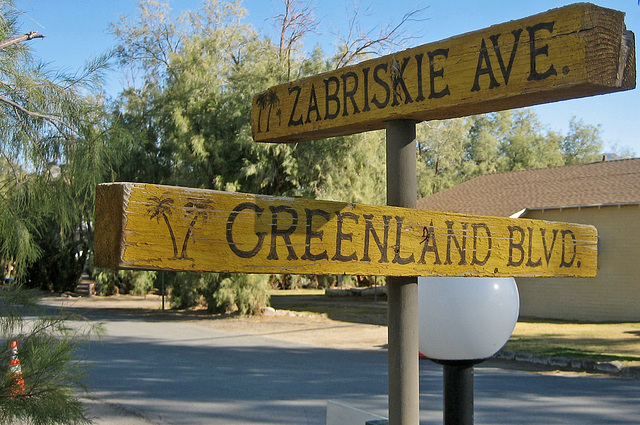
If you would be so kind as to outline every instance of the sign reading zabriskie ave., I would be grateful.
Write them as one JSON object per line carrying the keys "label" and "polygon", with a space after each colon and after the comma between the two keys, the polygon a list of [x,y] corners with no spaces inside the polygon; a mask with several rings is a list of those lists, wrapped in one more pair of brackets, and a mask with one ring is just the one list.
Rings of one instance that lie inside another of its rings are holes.
{"label": "sign reading zabriskie ave.", "polygon": [[350,134],[383,128],[386,121],[393,119],[429,120],[450,118],[631,89],[635,87],[635,57],[632,33],[625,30],[624,13],[585,3],[580,3],[441,41],[421,46],[294,82],[277,86],[254,96],[252,107],[252,131],[256,142],[295,142]]}
{"label": "sign reading zabriskie ave.", "polygon": [[597,274],[597,232],[593,226],[522,219],[476,216],[383,206],[370,206],[346,203],[233,193],[136,183],[113,183],[98,186],[95,223],[95,266],[119,269],[145,269],[253,273],[354,274],[398,276],[432,275],[459,276],[558,276],[591,277]]}

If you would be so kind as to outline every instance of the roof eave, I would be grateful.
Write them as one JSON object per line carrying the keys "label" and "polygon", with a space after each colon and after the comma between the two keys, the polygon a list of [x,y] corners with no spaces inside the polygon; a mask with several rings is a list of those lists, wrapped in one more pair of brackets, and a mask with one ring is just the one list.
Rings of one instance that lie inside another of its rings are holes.
{"label": "roof eave", "polygon": [[571,205],[561,206],[534,207],[525,208],[517,212],[510,216],[510,218],[518,218],[522,217],[529,211],[561,210],[566,209],[595,208],[594,207],[600,208],[602,207],[619,206],[627,206],[640,205],[640,202],[621,202],[619,203],[612,203],[590,204]]}

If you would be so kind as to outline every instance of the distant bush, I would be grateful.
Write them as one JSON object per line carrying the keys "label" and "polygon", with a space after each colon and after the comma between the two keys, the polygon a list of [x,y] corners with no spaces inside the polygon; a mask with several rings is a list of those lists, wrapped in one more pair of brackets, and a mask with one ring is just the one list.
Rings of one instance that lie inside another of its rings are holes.
{"label": "distant bush", "polygon": [[211,302],[208,303],[210,311],[214,302],[216,310],[224,312],[230,312],[236,310],[243,315],[250,315],[259,314],[263,308],[267,306],[269,301],[269,288],[270,290],[269,277],[266,275],[256,275],[232,274],[221,280],[217,291],[211,294]]}
{"label": "distant bush", "polygon": [[273,274],[268,276],[268,280],[271,288],[274,289],[298,289],[309,285],[310,281],[307,277],[298,275],[286,274]]}
{"label": "distant bush", "polygon": [[100,295],[129,294],[139,296],[144,296],[153,289],[157,274],[155,271],[109,270],[95,268],[93,274],[96,283],[100,288]]}
{"label": "distant bush", "polygon": [[265,275],[252,275],[221,273],[196,273],[179,272],[166,274],[166,284],[169,289],[169,301],[174,308],[183,309],[195,307],[199,305],[206,307],[209,312],[218,313],[238,312],[244,315],[258,314],[269,302],[269,277]]}
{"label": "distant bush", "polygon": [[168,298],[172,308],[181,309],[185,309],[195,307],[203,304],[203,293],[207,292],[206,288],[215,287],[218,277],[218,273],[200,273],[178,272],[165,272],[165,284],[168,291]]}

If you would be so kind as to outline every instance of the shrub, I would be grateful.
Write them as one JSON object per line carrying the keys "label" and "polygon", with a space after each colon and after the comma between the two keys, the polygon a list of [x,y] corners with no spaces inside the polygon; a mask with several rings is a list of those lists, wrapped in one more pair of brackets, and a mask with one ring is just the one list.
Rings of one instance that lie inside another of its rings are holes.
{"label": "shrub", "polygon": [[202,294],[206,287],[210,285],[210,281],[215,278],[215,274],[180,272],[165,272],[165,283],[168,293],[168,298],[172,308],[181,309],[185,309],[195,307],[201,304]]}
{"label": "shrub", "polygon": [[231,274],[219,282],[219,287],[212,297],[215,302],[217,309],[227,312],[236,310],[243,315],[252,315],[260,313],[262,309],[268,305],[270,284],[268,275],[257,275]]}
{"label": "shrub", "polygon": [[34,238],[42,253],[37,260],[27,265],[25,269],[19,271],[24,273],[20,280],[28,287],[61,293],[67,291],[73,291],[81,276],[89,250],[86,235],[81,232],[73,232],[65,234],[53,219],[48,219],[42,225],[42,229]]}
{"label": "shrub", "polygon": [[180,272],[178,273],[167,273],[167,285],[170,289],[169,298],[171,305],[175,308],[182,309],[195,307],[201,304],[205,306],[210,313],[224,313],[237,311],[242,315],[258,314],[262,308],[268,305],[270,286],[268,276],[264,275],[250,275],[223,273],[192,273]]}
{"label": "shrub", "polygon": [[299,275],[285,274],[273,274],[268,276],[268,280],[271,288],[276,289],[298,289],[302,287],[304,282],[309,280],[304,277]]}
{"label": "shrub", "polygon": [[101,295],[113,295],[118,293],[135,295],[140,296],[144,296],[153,289],[157,274],[155,271],[110,270],[100,269],[94,269],[93,276],[95,281],[101,288]]}
{"label": "shrub", "polygon": [[[0,296],[0,424],[12,424],[16,423],[49,425],[60,424],[87,424],[92,423],[78,398],[79,390],[86,390],[83,383],[87,365],[80,357],[83,343],[88,341],[91,335],[102,332],[101,328],[63,309],[56,311],[38,305],[38,294],[34,291],[28,291],[17,285],[4,286]],[[16,341],[18,356],[21,364],[22,384],[14,378],[15,371],[10,371],[10,362],[14,357],[11,341]]]}

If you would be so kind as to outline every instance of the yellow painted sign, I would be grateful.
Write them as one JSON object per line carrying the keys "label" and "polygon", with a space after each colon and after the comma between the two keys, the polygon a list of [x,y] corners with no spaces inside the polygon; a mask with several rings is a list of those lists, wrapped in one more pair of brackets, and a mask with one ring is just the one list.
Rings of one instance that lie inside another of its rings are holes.
{"label": "yellow painted sign", "polygon": [[451,118],[631,89],[635,87],[635,53],[630,32],[625,31],[624,13],[585,3],[580,3],[441,41],[424,45],[302,80],[273,87],[253,97],[252,108],[252,131],[256,142],[296,142],[344,135],[384,128],[386,121],[393,119],[427,120]]}
{"label": "yellow painted sign", "polygon": [[135,183],[112,183],[98,186],[95,223],[95,266],[117,269],[136,269],[262,273],[382,275],[393,276],[562,276],[589,277],[597,275],[597,231],[593,226],[524,219],[476,216],[392,207],[255,195]]}

